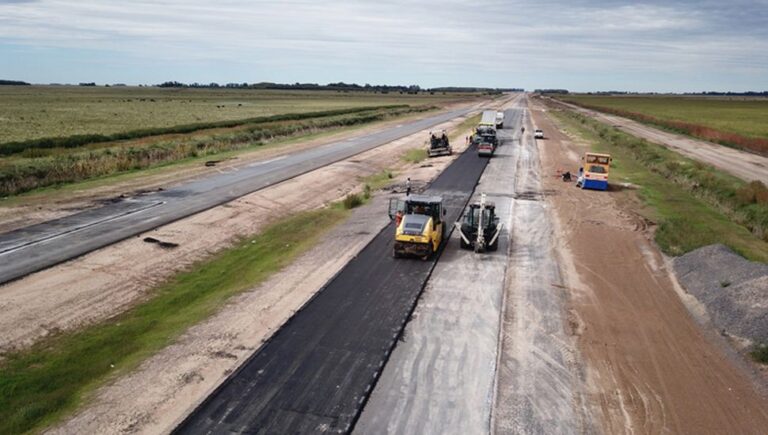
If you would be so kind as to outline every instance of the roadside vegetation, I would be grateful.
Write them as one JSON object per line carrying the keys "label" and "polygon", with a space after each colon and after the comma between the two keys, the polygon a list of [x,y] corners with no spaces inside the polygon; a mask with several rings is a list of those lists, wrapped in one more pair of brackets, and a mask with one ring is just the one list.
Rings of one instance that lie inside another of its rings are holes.
{"label": "roadside vegetation", "polygon": [[654,239],[665,253],[676,256],[713,243],[722,243],[749,259],[768,263],[768,190],[761,182],[747,183],[699,162],[686,158],[665,148],[627,134],[592,119],[570,111],[552,110],[551,114],[570,130],[586,140],[595,150],[609,153],[613,156],[612,171],[613,185],[628,182],[638,187],[639,196],[649,208],[645,213],[659,224]]}
{"label": "roadside vegetation", "polygon": [[312,133],[329,129],[346,127],[379,121],[392,117],[430,110],[430,107],[416,107],[397,106],[393,107],[352,109],[340,111],[300,114],[290,114],[267,118],[250,120],[231,129],[214,129],[185,136],[159,136],[156,140],[120,141],[67,148],[25,148],[21,154],[0,158],[0,196],[15,195],[37,189],[82,181],[100,177],[151,168],[174,162],[260,146],[271,141],[296,135]]}
{"label": "roadside vegetation", "polygon": [[54,423],[75,409],[97,388],[109,380],[136,367],[144,360],[173,342],[188,328],[214,314],[230,297],[258,285],[316,244],[320,237],[348,216],[349,210],[365,202],[367,198],[366,193],[349,196],[341,202],[322,209],[298,213],[267,227],[258,235],[245,238],[233,246],[175,276],[155,290],[148,300],[109,320],[76,332],[60,334],[46,339],[27,350],[3,354],[0,360],[0,433],[19,433],[39,430]]}
{"label": "roadside vegetation", "polygon": [[398,93],[291,90],[231,89],[189,89],[146,87],[1,86],[0,91],[0,143],[23,141],[48,137],[64,137],[80,135],[109,135],[137,130],[153,129],[212,122],[231,121],[284,114],[339,110],[364,107],[398,105],[420,106],[425,105],[441,105],[453,102],[469,101],[481,93],[420,93],[416,95]]}
{"label": "roadside vegetation", "polygon": [[768,365],[768,344],[762,344],[764,345],[759,345],[754,348],[751,352],[751,356],[752,356],[754,360],[760,363]]}
{"label": "roadside vegetation", "polygon": [[609,96],[567,95],[559,98],[565,101],[590,109],[613,114],[705,140],[761,154],[768,155],[768,99],[729,98],[648,96]]}
{"label": "roadside vegetation", "polygon": [[402,159],[407,162],[416,164],[421,162],[428,158],[427,150],[423,147],[413,149],[409,150],[404,154],[403,153]]}

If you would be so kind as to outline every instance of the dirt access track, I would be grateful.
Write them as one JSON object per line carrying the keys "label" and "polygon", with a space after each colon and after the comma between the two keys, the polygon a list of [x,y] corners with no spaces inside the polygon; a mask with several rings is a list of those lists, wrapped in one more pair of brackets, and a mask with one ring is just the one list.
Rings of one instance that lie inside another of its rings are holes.
{"label": "dirt access track", "polygon": [[713,166],[748,182],[758,180],[768,185],[768,157],[739,150],[725,146],[661,130],[621,117],[591,110],[572,104],[552,99],[547,100],[612,126],[630,134],[667,147],[685,156]]}
{"label": "dirt access track", "polygon": [[605,192],[582,190],[560,180],[556,173],[560,168],[575,173],[586,145],[562,133],[545,112],[545,107],[537,103],[532,107],[533,123],[544,131],[548,139],[540,141],[544,187],[554,208],[562,265],[567,272],[567,287],[570,298],[570,333],[576,336],[581,353],[585,360],[589,400],[601,422],[604,433],[737,433],[752,434],[765,433],[768,423],[768,400],[760,394],[748,372],[706,331],[701,330],[680,299],[680,292],[670,264],[652,243],[652,225],[631,211],[625,199],[628,192],[612,191]]}
{"label": "dirt access track", "polygon": [[[409,149],[422,146],[427,133],[423,131],[248,195],[226,204],[175,222],[12,282],[0,287],[0,352],[27,346],[52,332],[66,331],[113,316],[146,297],[148,292],[164,280],[214,252],[228,246],[239,237],[257,233],[266,225],[283,215],[320,207],[362,187],[362,177],[376,174],[387,168],[413,172],[413,167],[405,166],[399,157]],[[174,249],[165,249],[141,240],[148,236],[179,245]],[[451,131],[464,119],[460,118],[436,127]]]}

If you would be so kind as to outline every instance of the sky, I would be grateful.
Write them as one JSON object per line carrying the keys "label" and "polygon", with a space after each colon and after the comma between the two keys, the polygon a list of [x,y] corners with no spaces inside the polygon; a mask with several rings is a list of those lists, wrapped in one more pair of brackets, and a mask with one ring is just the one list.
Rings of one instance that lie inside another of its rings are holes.
{"label": "sky", "polygon": [[0,78],[39,83],[100,83],[154,84],[170,80],[185,82],[308,82],[321,84],[338,81],[377,84],[416,84],[423,87],[454,86],[561,88],[577,91],[615,90],[668,92],[768,90],[768,0],[691,1],[557,0],[527,1],[485,0],[358,0],[284,0],[154,1],[0,0]]}

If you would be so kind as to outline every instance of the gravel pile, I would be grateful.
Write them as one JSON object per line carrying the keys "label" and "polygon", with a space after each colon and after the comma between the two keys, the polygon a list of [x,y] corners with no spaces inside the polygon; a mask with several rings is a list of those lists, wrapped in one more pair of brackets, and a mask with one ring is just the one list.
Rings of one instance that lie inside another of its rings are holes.
{"label": "gravel pile", "polygon": [[738,255],[725,246],[719,244],[703,247],[675,259],[674,268],[679,281],[687,291],[693,295],[705,306],[714,325],[730,335],[748,339],[755,343],[768,343],[768,265],[749,261]]}

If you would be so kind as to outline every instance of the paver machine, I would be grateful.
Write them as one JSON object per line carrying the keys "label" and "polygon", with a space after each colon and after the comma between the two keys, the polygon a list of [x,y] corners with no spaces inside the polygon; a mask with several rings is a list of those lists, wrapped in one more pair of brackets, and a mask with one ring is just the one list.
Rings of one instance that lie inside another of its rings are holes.
{"label": "paver machine", "polygon": [[396,225],[393,257],[398,258],[408,256],[415,256],[426,260],[431,257],[433,253],[437,251],[444,236],[444,217],[446,212],[443,206],[443,198],[438,196],[410,195],[404,199],[396,198],[390,199],[389,210],[389,217],[395,220]]}
{"label": "paver machine", "polygon": [[440,135],[430,132],[428,155],[430,157],[435,157],[445,155],[452,155],[452,149],[449,143],[449,139],[444,129]]}
{"label": "paver machine", "polygon": [[481,253],[487,251],[495,251],[498,249],[499,237],[503,224],[500,223],[498,217],[495,212],[495,203],[487,201],[485,193],[482,193],[479,201],[469,205],[461,220],[456,222],[455,226],[459,233],[460,237],[460,247],[464,249],[474,249],[475,252]]}

